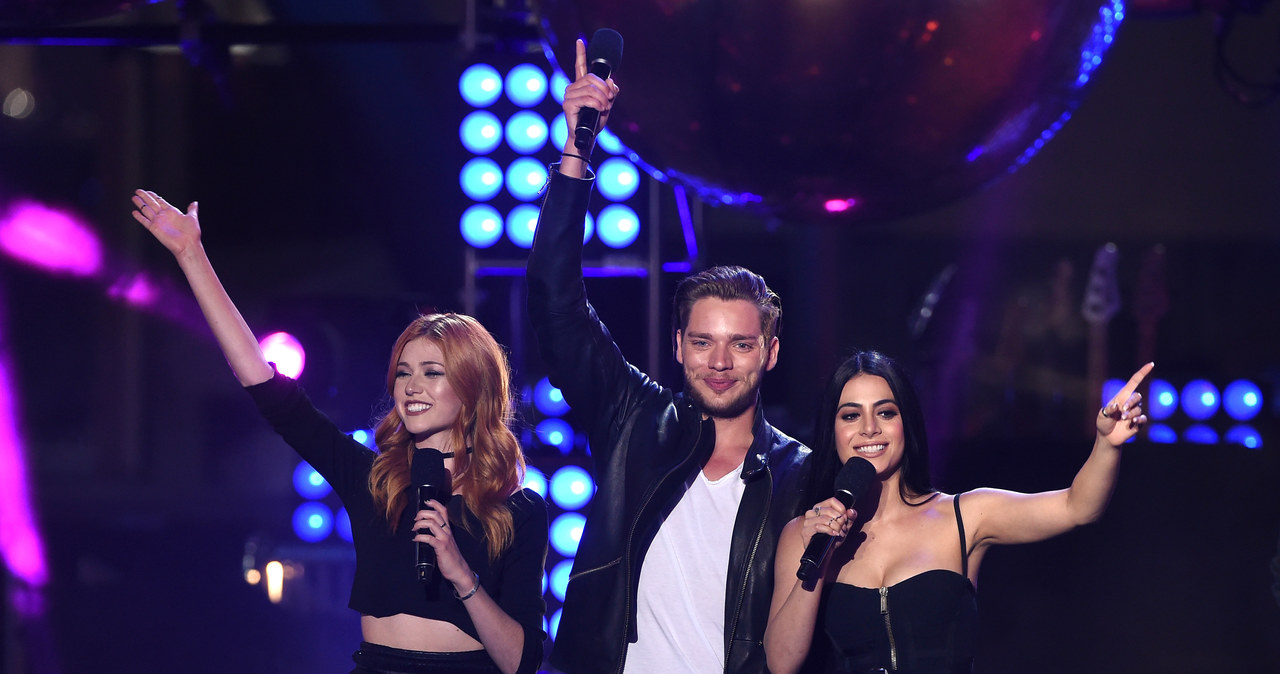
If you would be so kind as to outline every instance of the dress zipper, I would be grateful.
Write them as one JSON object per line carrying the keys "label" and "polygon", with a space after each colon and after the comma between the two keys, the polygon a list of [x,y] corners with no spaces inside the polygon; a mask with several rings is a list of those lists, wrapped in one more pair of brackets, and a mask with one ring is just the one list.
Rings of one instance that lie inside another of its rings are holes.
{"label": "dress zipper", "polygon": [[897,663],[896,646],[892,629],[888,603],[888,587],[879,587],[880,601],[880,611],[883,617],[890,647],[890,663],[892,671],[897,671]]}

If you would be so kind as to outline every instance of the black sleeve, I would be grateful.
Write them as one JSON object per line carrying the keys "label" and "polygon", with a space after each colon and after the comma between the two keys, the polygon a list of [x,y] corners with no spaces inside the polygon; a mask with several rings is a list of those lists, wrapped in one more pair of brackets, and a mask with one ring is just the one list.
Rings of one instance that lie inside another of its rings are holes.
{"label": "black sleeve", "polygon": [[542,629],[546,608],[542,587],[542,581],[548,544],[548,510],[545,502],[536,492],[526,489],[515,494],[510,500],[515,528],[512,546],[504,553],[501,563],[503,568],[503,586],[496,602],[504,611],[521,625],[524,635],[523,651],[517,673],[535,673],[543,660],[543,645],[546,635]]}

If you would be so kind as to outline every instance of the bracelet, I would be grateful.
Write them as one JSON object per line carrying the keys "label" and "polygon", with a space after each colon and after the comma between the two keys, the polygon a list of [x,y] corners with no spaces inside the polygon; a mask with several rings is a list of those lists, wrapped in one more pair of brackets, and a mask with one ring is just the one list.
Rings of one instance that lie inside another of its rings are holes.
{"label": "bracelet", "polygon": [[470,598],[476,594],[480,588],[481,585],[479,579],[478,574],[473,571],[473,575],[475,580],[475,583],[472,589],[464,595],[459,595],[455,588],[453,592],[456,599],[464,601]]}
{"label": "bracelet", "polygon": [[561,152],[562,156],[576,158],[580,160],[585,164],[590,165],[590,162],[588,158],[578,154],[571,153],[565,152]]}

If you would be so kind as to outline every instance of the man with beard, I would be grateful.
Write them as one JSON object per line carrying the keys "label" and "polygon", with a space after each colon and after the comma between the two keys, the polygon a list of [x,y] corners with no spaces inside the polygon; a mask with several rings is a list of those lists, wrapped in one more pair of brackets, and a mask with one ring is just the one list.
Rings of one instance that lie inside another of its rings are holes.
{"label": "man with beard", "polygon": [[773,588],[773,552],[782,526],[815,499],[803,493],[809,449],[768,425],[760,411],[760,378],[778,362],[781,302],[758,275],[740,267],[716,267],[686,278],[678,285],[673,308],[675,356],[685,372],[683,394],[658,384],[625,360],[587,299],[582,273],[582,228],[593,181],[584,152],[572,143],[580,108],[599,110],[602,126],[619,88],[587,72],[583,45],[578,42],[577,80],[567,89],[563,105],[570,134],[559,167],[553,165],[528,265],[529,311],[543,357],[577,420],[587,428],[598,489],[579,545],[550,662],[569,674],[588,672],[766,672],[762,643]]}

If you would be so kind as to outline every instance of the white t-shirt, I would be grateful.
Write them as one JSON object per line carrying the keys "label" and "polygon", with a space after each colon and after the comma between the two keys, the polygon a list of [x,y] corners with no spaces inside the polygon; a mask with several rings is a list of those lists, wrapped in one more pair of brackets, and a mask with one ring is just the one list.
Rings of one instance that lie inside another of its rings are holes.
{"label": "white t-shirt", "polygon": [[740,466],[713,483],[701,472],[660,527],[644,559],[637,594],[637,642],[628,647],[624,669],[627,674],[673,674],[680,672],[704,673],[724,670],[724,641],[725,597],[729,556],[734,525],[745,486]]}

